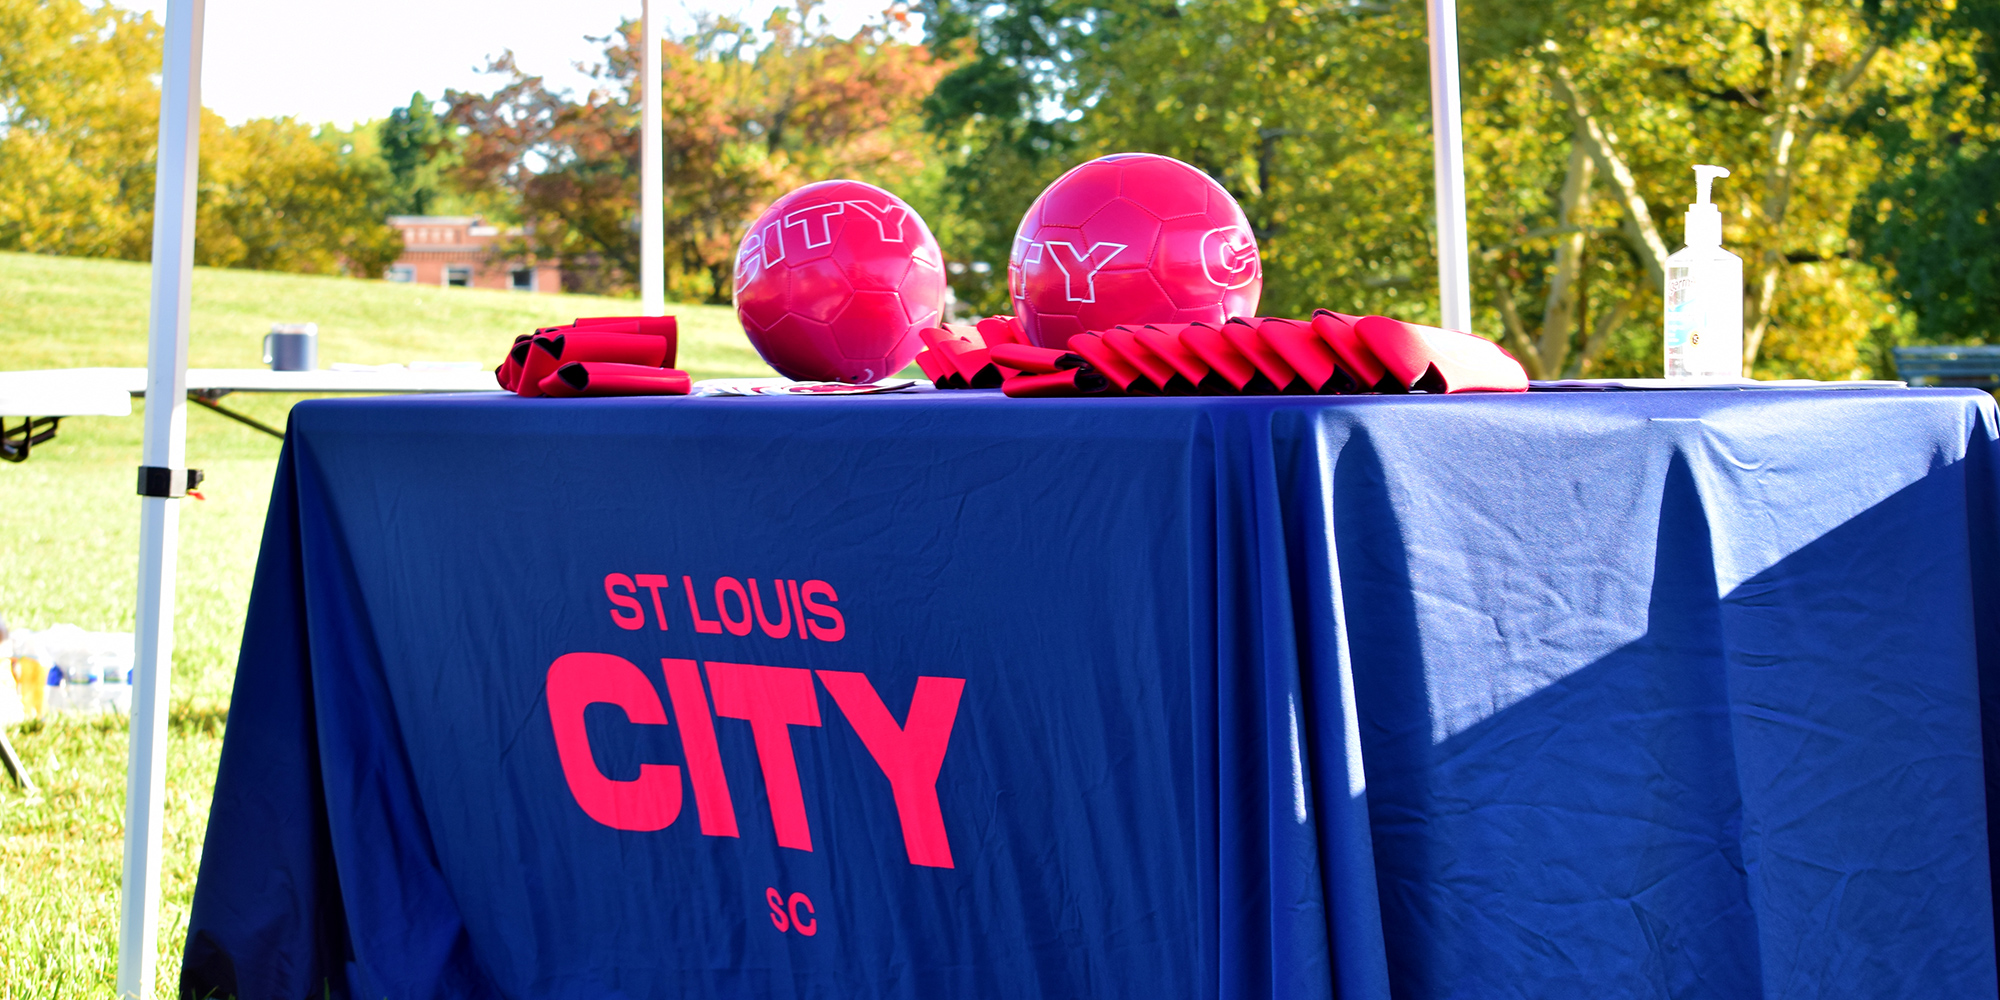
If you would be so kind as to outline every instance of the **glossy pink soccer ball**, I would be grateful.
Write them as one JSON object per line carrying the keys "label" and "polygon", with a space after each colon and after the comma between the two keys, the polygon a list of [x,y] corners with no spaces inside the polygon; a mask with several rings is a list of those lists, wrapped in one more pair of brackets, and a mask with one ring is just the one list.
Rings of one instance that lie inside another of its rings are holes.
{"label": "glossy pink soccer ball", "polygon": [[1233,317],[1255,315],[1261,292],[1261,264],[1252,230],[1236,201],[1205,173],[1176,159],[1152,154],[1127,153],[1103,157],[1076,167],[1052,183],[1031,206],[1017,230],[1009,260],[1009,288],[1017,317],[1029,337],[1039,346],[1062,347],[1071,335],[1126,324],[1197,321],[1216,324]]}
{"label": "glossy pink soccer ball", "polygon": [[910,206],[891,193],[860,181],[836,180],[810,184],[781,197],[753,223],[741,242],[735,263],[734,304],[748,339],[765,361],[780,374],[796,380],[865,383],[889,377],[908,365],[923,346],[917,332],[939,324],[947,288],[940,248],[926,224]]}

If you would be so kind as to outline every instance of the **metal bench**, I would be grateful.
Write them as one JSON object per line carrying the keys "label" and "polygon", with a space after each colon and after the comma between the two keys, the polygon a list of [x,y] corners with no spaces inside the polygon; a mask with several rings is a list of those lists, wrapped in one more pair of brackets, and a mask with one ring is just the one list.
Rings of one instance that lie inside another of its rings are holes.
{"label": "metal bench", "polygon": [[2000,346],[1917,346],[1893,348],[1898,375],[1912,386],[1920,385],[2000,389]]}

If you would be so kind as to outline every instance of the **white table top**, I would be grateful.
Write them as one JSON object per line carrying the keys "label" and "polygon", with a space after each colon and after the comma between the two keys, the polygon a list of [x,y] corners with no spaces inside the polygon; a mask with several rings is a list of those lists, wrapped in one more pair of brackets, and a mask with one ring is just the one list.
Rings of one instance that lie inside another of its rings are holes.
{"label": "white table top", "polygon": [[[361,371],[312,371],[284,372],[261,369],[188,369],[186,387],[190,391],[219,392],[366,393],[502,392],[491,371],[456,369],[409,369]],[[0,372],[0,416],[29,416],[130,415],[131,397],[144,394],[148,370],[141,368],[79,368],[73,369]]]}

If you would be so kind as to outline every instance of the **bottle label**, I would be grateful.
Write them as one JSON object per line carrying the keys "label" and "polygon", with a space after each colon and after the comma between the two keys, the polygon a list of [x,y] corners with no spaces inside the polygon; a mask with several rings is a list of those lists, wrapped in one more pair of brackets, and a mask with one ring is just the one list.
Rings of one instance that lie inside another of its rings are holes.
{"label": "bottle label", "polygon": [[1692,294],[1694,282],[1687,269],[1675,268],[1677,276],[1669,280],[1666,299],[1665,345],[1669,349],[1699,347],[1703,316],[1698,303]]}

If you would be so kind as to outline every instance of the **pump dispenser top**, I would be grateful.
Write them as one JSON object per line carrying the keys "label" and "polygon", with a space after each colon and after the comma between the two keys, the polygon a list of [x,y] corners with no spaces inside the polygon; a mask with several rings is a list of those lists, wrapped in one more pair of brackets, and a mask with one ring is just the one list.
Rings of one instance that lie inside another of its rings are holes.
{"label": "pump dispenser top", "polygon": [[1695,165],[1693,169],[1697,176],[1697,201],[1689,205],[1684,221],[1684,237],[1687,247],[1717,247],[1721,246],[1722,224],[1720,211],[1711,201],[1711,186],[1715,179],[1730,176],[1730,171],[1723,167],[1712,165]]}

